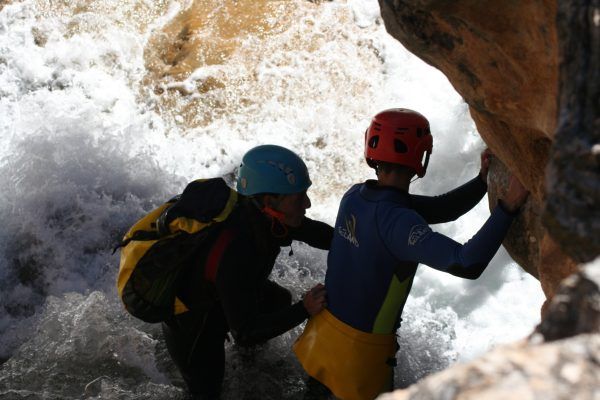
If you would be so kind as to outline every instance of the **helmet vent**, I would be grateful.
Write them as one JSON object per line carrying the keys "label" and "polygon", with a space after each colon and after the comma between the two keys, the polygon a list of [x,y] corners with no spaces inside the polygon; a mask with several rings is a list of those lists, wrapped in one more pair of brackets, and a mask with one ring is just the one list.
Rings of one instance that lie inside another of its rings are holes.
{"label": "helmet vent", "polygon": [[369,139],[368,146],[373,149],[377,147],[379,140],[379,136],[373,136]]}
{"label": "helmet vent", "polygon": [[395,139],[394,142],[394,148],[396,153],[407,153],[408,149],[407,145],[402,141],[398,139]]}
{"label": "helmet vent", "polygon": [[403,134],[409,131],[409,129],[407,128],[397,128],[395,131],[395,133],[399,134]]}
{"label": "helmet vent", "polygon": [[373,122],[373,129],[377,131],[381,131],[382,125],[379,123]]}

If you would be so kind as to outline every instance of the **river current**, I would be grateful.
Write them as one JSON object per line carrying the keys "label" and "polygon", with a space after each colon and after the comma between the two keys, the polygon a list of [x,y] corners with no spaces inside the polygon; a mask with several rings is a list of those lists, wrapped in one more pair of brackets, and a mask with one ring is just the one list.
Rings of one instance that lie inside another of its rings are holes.
{"label": "river current", "polygon": [[[306,160],[313,182],[309,217],[333,223],[341,196],[352,184],[375,176],[362,157],[362,139],[371,116],[385,108],[401,106],[418,110],[430,119],[435,146],[426,178],[413,183],[413,192],[430,195],[442,193],[473,178],[479,170],[479,154],[484,146],[469,115],[467,105],[442,74],[407,51],[386,33],[376,0],[352,0],[324,2],[261,0],[145,0],[65,1],[27,0],[0,3],[0,305],[0,399],[185,399],[182,381],[167,354],[157,325],[144,324],[126,314],[116,295],[115,282],[119,256],[111,250],[127,228],[147,211],[181,191],[188,180],[222,175],[231,180],[244,152],[257,144],[272,143],[292,148]],[[452,363],[470,360],[496,345],[525,337],[538,322],[543,296],[538,282],[519,268],[502,248],[479,280],[466,281],[420,266],[400,327],[396,386],[405,386]],[[245,351],[228,342],[224,399],[302,399],[306,388],[304,375],[290,348],[301,326],[257,348]],[[292,257],[283,249],[271,278],[292,290],[296,298],[325,277],[326,252],[297,243]],[[434,227],[458,241],[468,241],[489,214],[486,200],[456,222]]]}

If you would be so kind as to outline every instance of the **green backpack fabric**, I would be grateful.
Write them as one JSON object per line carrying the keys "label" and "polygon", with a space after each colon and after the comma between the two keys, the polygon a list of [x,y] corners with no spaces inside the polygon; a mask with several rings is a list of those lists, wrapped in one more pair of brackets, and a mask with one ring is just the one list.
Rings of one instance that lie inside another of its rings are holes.
{"label": "green backpack fabric", "polygon": [[[189,309],[176,295],[184,271],[190,266],[195,264],[200,269],[199,245],[219,223],[227,219],[237,204],[238,196],[236,191],[228,187],[222,178],[196,180],[188,184],[182,194],[170,200],[152,211],[133,225],[120,243],[121,252],[119,272],[117,282],[118,293],[127,311],[134,316],[144,321],[153,323],[169,320],[173,315],[185,312]],[[209,292],[209,282],[198,282],[199,290],[206,291],[200,296],[207,307],[215,296]],[[220,239],[219,253],[212,250],[209,259],[216,265],[226,245]],[[212,271],[212,278],[216,277],[216,272]]]}

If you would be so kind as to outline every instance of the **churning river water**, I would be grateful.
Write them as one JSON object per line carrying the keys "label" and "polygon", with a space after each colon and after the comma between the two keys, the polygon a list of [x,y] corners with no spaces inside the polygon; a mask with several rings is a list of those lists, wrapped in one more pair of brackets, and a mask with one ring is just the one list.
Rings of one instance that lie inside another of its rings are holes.
{"label": "churning river water", "polygon": [[[333,224],[340,197],[351,184],[374,176],[362,157],[362,137],[372,115],[385,108],[401,106],[418,110],[430,119],[435,146],[427,176],[413,185],[415,193],[439,194],[467,181],[478,172],[480,151],[484,148],[465,104],[443,75],[408,52],[385,32],[376,0],[313,2],[301,0],[103,0],[29,0],[0,2],[0,360],[0,399],[185,399],[182,382],[162,345],[159,326],[141,323],[126,314],[117,298],[115,284],[119,256],[111,250],[125,230],[144,213],[182,190],[186,182],[201,177],[225,176],[231,179],[244,152],[257,144],[272,143],[292,148],[306,160],[314,183],[309,193],[313,205],[307,215]],[[501,249],[479,281],[466,281],[420,266],[400,330],[396,384],[403,387],[456,361],[469,360],[498,344],[525,337],[538,321],[543,295],[537,281],[525,273]],[[300,327],[249,352],[228,343],[224,399],[300,399],[305,393],[305,377],[290,348],[300,331]],[[297,295],[324,279],[327,253],[296,243],[293,256],[282,250],[272,277]],[[435,228],[459,241],[469,240],[490,213],[484,201],[458,221]]]}

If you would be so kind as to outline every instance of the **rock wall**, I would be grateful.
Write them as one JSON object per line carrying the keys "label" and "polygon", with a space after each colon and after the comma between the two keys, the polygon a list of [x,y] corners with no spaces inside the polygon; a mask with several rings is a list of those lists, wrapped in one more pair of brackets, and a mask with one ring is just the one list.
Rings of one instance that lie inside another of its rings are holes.
{"label": "rock wall", "polygon": [[600,335],[581,335],[575,338],[532,346],[524,342],[498,348],[490,352],[480,359],[466,365],[459,365],[426,378],[408,389],[381,395],[377,400],[437,400],[524,399],[531,400],[598,399],[597,385],[600,379],[600,374],[597,366],[600,361]]}
{"label": "rock wall", "polygon": [[524,2],[507,1],[443,0],[379,0],[386,29],[409,50],[442,71],[469,105],[471,114],[483,139],[501,162],[490,176],[490,200],[493,205],[505,188],[508,171],[515,174],[532,193],[529,203],[504,244],[511,255],[527,271],[539,279],[548,299],[553,296],[560,281],[576,270],[576,262],[589,261],[600,252],[599,181],[598,110],[598,54],[600,46],[598,31],[597,1],[561,2],[554,0],[540,0]]}
{"label": "rock wall", "polygon": [[600,2],[596,0],[585,1],[560,1],[558,6],[557,25],[560,40],[559,47],[561,56],[558,128],[555,135],[546,182],[546,199],[544,221],[551,234],[574,259],[580,262],[587,262],[600,254],[600,35]]}
{"label": "rock wall", "polygon": [[[557,286],[564,278],[577,270],[577,265],[556,243],[545,228],[543,222],[543,210],[539,203],[529,200],[523,207],[521,214],[512,225],[503,243],[513,258],[521,267],[539,280],[546,297],[550,299],[554,296]],[[488,177],[488,181],[494,183],[489,185],[488,198],[490,209],[497,203],[498,198],[502,197],[507,188],[510,172],[500,159],[494,158],[491,163]],[[542,313],[547,308],[547,301],[543,306]]]}
{"label": "rock wall", "polygon": [[[548,311],[540,324],[534,332],[541,335],[545,341],[552,341],[572,337],[584,333],[600,333],[600,257],[597,260],[583,267],[581,271],[566,278],[561,284],[556,295],[549,304]],[[600,365],[596,367],[600,370]]]}
{"label": "rock wall", "polygon": [[497,399],[539,399],[548,400],[571,399],[596,399],[600,397],[600,257],[594,262],[584,266],[581,271],[567,278],[559,287],[556,295],[550,303],[544,320],[527,340],[494,349],[480,358],[465,364],[460,364],[428,377],[409,388],[380,396],[377,400],[427,400],[431,399],[460,400]]}
{"label": "rock wall", "polygon": [[388,32],[413,53],[442,71],[470,106],[471,114],[484,140],[509,169],[515,172],[526,186],[530,188],[538,202],[544,196],[543,176],[556,126],[558,83],[558,60],[557,31],[553,23],[556,13],[556,0],[517,2],[511,1],[437,0],[380,0],[382,15]]}

